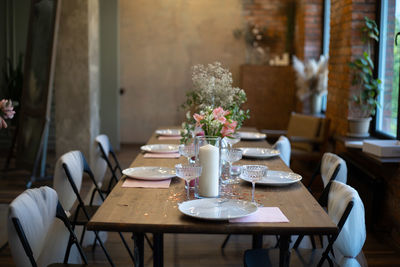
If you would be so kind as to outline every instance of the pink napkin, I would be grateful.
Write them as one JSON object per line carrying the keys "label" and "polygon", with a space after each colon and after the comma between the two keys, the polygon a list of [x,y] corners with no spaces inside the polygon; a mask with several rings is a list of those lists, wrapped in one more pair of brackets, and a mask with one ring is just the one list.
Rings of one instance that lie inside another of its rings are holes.
{"label": "pink napkin", "polygon": [[144,156],[144,158],[179,158],[180,156],[180,154],[178,153],[145,153]]}
{"label": "pink napkin", "polygon": [[181,136],[159,136],[158,139],[161,140],[180,140],[181,138]]}
{"label": "pink napkin", "polygon": [[140,180],[127,178],[126,179],[123,184],[122,187],[129,187],[152,188],[169,188],[169,187],[171,180],[171,179],[156,181]]}
{"label": "pink napkin", "polygon": [[234,219],[229,220],[230,223],[244,223],[249,222],[247,223],[260,222],[266,222],[270,223],[279,222],[290,222],[287,218],[278,207],[260,207],[256,212],[248,216],[240,218]]}

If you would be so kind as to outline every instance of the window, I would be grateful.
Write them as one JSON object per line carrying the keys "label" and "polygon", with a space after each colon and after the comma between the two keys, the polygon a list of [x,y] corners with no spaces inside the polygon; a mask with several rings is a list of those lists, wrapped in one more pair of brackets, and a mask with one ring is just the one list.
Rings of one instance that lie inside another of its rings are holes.
{"label": "window", "polygon": [[379,103],[376,116],[376,132],[388,137],[395,138],[400,137],[398,134],[398,111],[399,89],[400,54],[400,37],[396,47],[395,40],[396,33],[400,32],[400,2],[395,0],[389,0],[387,1],[381,1],[380,26],[379,58],[378,63],[378,78],[382,81],[380,94],[378,99]]}

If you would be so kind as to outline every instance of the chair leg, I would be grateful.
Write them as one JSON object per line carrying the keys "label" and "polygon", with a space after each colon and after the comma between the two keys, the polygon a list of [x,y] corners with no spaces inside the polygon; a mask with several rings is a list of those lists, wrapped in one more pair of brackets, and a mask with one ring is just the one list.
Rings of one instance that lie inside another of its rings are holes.
{"label": "chair leg", "polygon": [[96,238],[100,245],[106,256],[108,261],[109,261],[110,265],[114,267],[115,266],[112,260],[105,247],[98,234],[98,231],[93,231],[96,237]]}
{"label": "chair leg", "polygon": [[231,236],[231,234],[228,234],[225,239],[222,245],[221,244],[221,249],[224,249],[226,246]]}
{"label": "chair leg", "polygon": [[80,240],[80,244],[82,247],[84,237],[86,230],[86,225],[84,225],[83,228]]}
{"label": "chair leg", "polygon": [[315,240],[313,235],[310,235],[310,238],[313,250],[314,249],[316,249],[316,247]]}
{"label": "chair leg", "polygon": [[133,254],[126,241],[121,232],[118,232],[123,243],[128,252],[128,253],[131,258],[133,262],[134,264],[135,262],[135,258]]}
{"label": "chair leg", "polygon": [[145,239],[152,250],[154,250],[153,245],[151,241],[147,235],[148,234],[144,234]]}
{"label": "chair leg", "polygon": [[299,235],[294,245],[293,246],[294,249],[297,249],[301,242],[304,237],[304,235]]}

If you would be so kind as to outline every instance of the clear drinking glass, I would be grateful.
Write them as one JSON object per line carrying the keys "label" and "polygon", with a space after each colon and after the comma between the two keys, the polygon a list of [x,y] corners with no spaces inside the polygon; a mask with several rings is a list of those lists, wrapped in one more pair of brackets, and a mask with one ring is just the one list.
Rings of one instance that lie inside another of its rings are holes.
{"label": "clear drinking glass", "polygon": [[225,148],[223,149],[222,150],[222,159],[228,163],[228,179],[224,179],[221,181],[225,184],[236,184],[240,182],[240,180],[237,176],[237,178],[233,178],[232,175],[232,163],[238,161],[242,158],[242,150],[240,149],[229,148]]}
{"label": "clear drinking glass", "polygon": [[254,197],[255,193],[255,183],[260,180],[267,175],[268,167],[263,165],[246,165],[242,166],[242,176],[252,181],[252,202],[258,205],[255,201]]}
{"label": "clear drinking glass", "polygon": [[188,161],[188,164],[194,163],[195,162],[191,159],[195,156],[195,147],[194,143],[189,143],[191,144],[183,144],[179,145],[179,154],[182,156],[186,157]]}
{"label": "clear drinking glass", "polygon": [[[178,164],[176,165],[175,166],[176,176],[180,178],[185,180],[188,185],[191,180],[198,178],[201,174],[202,170],[202,167],[198,165],[194,164],[188,164],[186,165],[182,164]],[[189,200],[189,186],[186,186],[186,192],[187,200]]]}
{"label": "clear drinking glass", "polygon": [[198,180],[195,192],[197,197],[201,198],[206,197],[218,197],[220,193],[220,186],[221,164],[221,138],[214,136],[195,136],[195,151],[196,163],[202,167],[202,173]]}
{"label": "clear drinking glass", "polygon": [[224,137],[224,139],[228,145],[230,149],[233,145],[239,142],[240,142],[241,139],[239,134],[237,133],[232,134],[230,137]]}

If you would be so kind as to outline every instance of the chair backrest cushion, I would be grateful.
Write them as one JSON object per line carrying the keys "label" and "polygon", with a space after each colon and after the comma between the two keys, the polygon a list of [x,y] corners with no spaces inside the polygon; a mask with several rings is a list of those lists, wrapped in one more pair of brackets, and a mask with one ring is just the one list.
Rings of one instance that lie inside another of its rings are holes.
{"label": "chair backrest cushion", "polygon": [[334,246],[343,256],[340,262],[340,266],[360,266],[355,258],[360,252],[365,242],[366,236],[365,216],[363,203],[355,189],[341,182],[333,181],[329,192],[328,203],[328,213],[331,219],[336,223],[338,223],[349,202],[353,200],[354,205],[339,235],[334,243]]}
{"label": "chair backrest cushion", "polygon": [[[318,117],[314,116],[295,113],[292,113],[289,122],[288,129],[287,133],[288,137],[295,137],[293,136],[303,137],[311,139],[318,139],[320,138],[323,118]],[[292,147],[295,148],[307,151],[313,151],[313,145],[308,143],[300,142],[292,142]]]}
{"label": "chair backrest cushion", "polygon": [[340,169],[335,178],[335,181],[338,181],[346,184],[347,182],[347,166],[345,161],[341,158],[335,154],[327,152],[323,154],[321,165],[321,175],[323,182],[325,188],[328,183],[331,180],[336,168],[340,165]]}
{"label": "chair backrest cushion", "polygon": [[276,143],[273,146],[273,148],[279,150],[280,152],[280,156],[287,166],[290,167],[291,148],[291,146],[290,142],[288,138],[284,136],[280,136]]}
{"label": "chair backrest cushion", "polygon": [[110,150],[110,144],[109,140],[107,136],[103,134],[96,137],[95,141],[97,143],[95,155],[95,162],[93,170],[93,173],[96,181],[99,185],[100,186],[104,179],[107,168],[107,164],[100,149],[100,144],[104,150],[105,153],[107,158],[108,158]]}
{"label": "chair backrest cushion", "polygon": [[80,151],[71,151],[61,156],[57,162],[55,167],[54,176],[54,182],[53,186],[57,193],[59,198],[60,202],[66,211],[70,211],[72,209],[73,205],[77,199],[72,187],[67,178],[67,176],[63,167],[63,164],[66,164],[69,170],[73,180],[79,192],[81,188],[83,175],[83,168],[84,170],[82,155]]}
{"label": "chair backrest cushion", "polygon": [[[11,251],[16,266],[31,266],[29,259],[23,247],[12,221],[12,217],[18,219],[32,251],[35,260],[38,266],[46,266],[51,263],[58,262],[63,262],[69,238],[69,233],[63,223],[55,217],[58,200],[56,192],[52,189],[48,187],[40,187],[42,188],[29,189],[16,198],[9,206],[8,225],[8,238]],[[70,255],[71,262],[76,263],[80,262],[79,254],[77,250],[73,248]]]}

